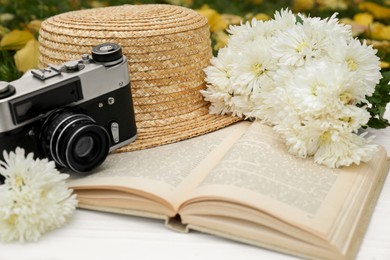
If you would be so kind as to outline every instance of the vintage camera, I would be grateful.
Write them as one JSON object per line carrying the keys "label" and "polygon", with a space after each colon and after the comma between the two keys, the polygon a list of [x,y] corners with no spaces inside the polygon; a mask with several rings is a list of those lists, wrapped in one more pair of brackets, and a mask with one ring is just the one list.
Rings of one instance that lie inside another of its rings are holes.
{"label": "vintage camera", "polygon": [[66,167],[75,172],[84,173],[92,170],[103,162],[110,151],[135,141],[137,134],[129,80],[127,60],[122,54],[121,46],[114,43],[105,43],[94,47],[91,54],[83,54],[80,60],[69,61],[59,66],[50,66],[44,69],[36,70],[13,82],[0,82],[0,156],[2,160],[2,150],[12,151],[18,146],[24,148],[27,153],[33,152],[36,157],[54,160],[58,167]]}

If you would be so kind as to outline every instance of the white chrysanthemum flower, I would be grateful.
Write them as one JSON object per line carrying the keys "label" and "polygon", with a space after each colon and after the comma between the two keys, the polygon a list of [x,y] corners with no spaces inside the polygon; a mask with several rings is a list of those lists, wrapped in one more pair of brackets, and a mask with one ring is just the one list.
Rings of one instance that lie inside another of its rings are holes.
{"label": "white chrysanthemum flower", "polygon": [[232,103],[231,100],[233,96],[233,94],[225,91],[221,91],[221,89],[212,85],[207,85],[207,89],[203,90],[200,91],[203,96],[204,96],[205,100],[210,102],[211,104],[209,108],[209,112],[212,114],[221,114],[221,115],[233,113],[234,112],[230,104]]}
{"label": "white chrysanthemum flower", "polygon": [[341,64],[335,64],[328,60],[324,60],[309,64],[302,68],[296,69],[294,76],[284,83],[288,93],[296,102],[296,107],[303,113],[308,113],[314,115],[318,113],[324,114],[325,113],[333,115],[335,117],[342,112],[345,106],[350,105],[355,105],[360,102],[365,100],[366,88],[362,87],[361,81],[349,70]]}
{"label": "white chrysanthemum flower", "polygon": [[[299,157],[314,156],[317,163],[335,167],[368,160],[372,156],[373,146],[369,144],[371,138],[365,139],[363,135],[357,135],[358,130],[368,122],[370,115],[366,108],[357,106],[360,102],[367,102],[366,97],[372,94],[381,77],[378,58],[373,48],[352,38],[351,26],[340,24],[335,14],[327,19],[307,17],[300,14],[296,17],[289,9],[275,13],[275,20],[264,22],[254,20],[250,23],[230,27],[231,36],[225,49],[218,54],[218,58],[212,60],[212,66],[206,69],[208,88],[202,92],[206,100],[213,102],[210,108],[211,113],[229,113],[242,117],[257,118],[272,126],[286,142],[289,152]],[[339,141],[340,147],[336,148]]]}
{"label": "white chrysanthemum flower", "polygon": [[237,51],[241,50],[243,45],[254,42],[258,40],[270,39],[274,32],[273,21],[263,21],[254,19],[249,23],[248,21],[244,24],[238,25],[231,25],[228,30],[230,37],[227,44],[230,49]]}
{"label": "white chrysanthemum flower", "polygon": [[305,115],[313,115],[313,117],[318,117],[324,113],[333,114],[342,108],[345,104],[349,104],[350,101],[355,98],[353,91],[353,78],[351,73],[342,66],[326,61],[318,61],[310,63],[303,67],[295,70],[294,76],[289,79],[291,80],[285,81],[285,85],[279,85],[287,90],[285,94],[290,96],[290,98],[296,108]]}
{"label": "white chrysanthemum flower", "polygon": [[[269,94],[269,100],[264,102],[264,104],[269,104],[273,101],[277,109],[268,109],[268,116],[267,120],[275,125],[274,128],[286,142],[289,152],[299,157],[314,156],[323,145],[323,139],[324,133],[355,132],[368,122],[369,114],[365,109],[349,104],[353,97],[353,85],[349,84],[353,75],[346,67],[339,64],[333,66],[328,61],[309,63],[308,65],[297,69],[292,73],[287,70],[279,70],[276,77],[277,81],[275,90]],[[347,163],[347,155],[344,155],[342,161]],[[354,161],[358,157],[355,152]],[[367,157],[368,152],[362,158],[362,159]]]}
{"label": "white chrysanthemum flower", "polygon": [[331,168],[336,168],[342,166],[348,166],[353,163],[358,164],[361,162],[366,162],[370,160],[376,152],[377,145],[371,144],[373,137],[368,138],[364,138],[365,134],[359,135],[354,133],[347,128],[343,128],[340,121],[333,118],[325,118],[321,120],[312,118],[300,118],[298,114],[293,120],[286,120],[275,126],[274,128],[281,136],[285,140],[289,153],[302,158],[313,155],[316,163],[325,165]]}
{"label": "white chrysanthemum flower", "polygon": [[274,20],[272,20],[274,24],[273,26],[274,32],[276,32],[278,33],[287,29],[290,28],[294,27],[296,24],[296,17],[292,12],[291,10],[287,9],[282,9],[280,12],[276,11],[274,15]]}
{"label": "white chrysanthemum flower", "polygon": [[366,126],[370,118],[370,114],[366,109],[352,105],[345,105],[334,118],[339,124],[339,129],[350,130],[348,131],[353,132],[355,133],[363,127],[361,126]]}
{"label": "white chrysanthemum flower", "polygon": [[233,53],[232,49],[227,48],[219,49],[218,56],[211,59],[211,65],[205,68],[204,71],[206,74],[206,79],[205,79],[207,83],[212,85],[224,92],[230,92],[232,88],[231,83],[231,74],[232,76],[231,66],[237,55]]}
{"label": "white chrysanthemum flower", "polygon": [[77,202],[75,195],[72,195],[72,191],[67,188],[65,181],[68,175],[59,173],[54,164],[46,159],[40,160],[34,160],[32,152],[25,157],[24,149],[16,148],[15,152],[3,153],[5,162],[0,162],[0,174],[6,178],[4,184],[0,186],[0,240],[5,242],[18,241],[34,241],[39,239],[41,235],[48,231],[52,230],[61,226],[71,217],[74,212]]}
{"label": "white chrysanthemum flower", "polygon": [[246,45],[244,49],[239,54],[236,59],[232,64],[232,83],[235,93],[243,95],[248,95],[259,92],[263,86],[267,86],[273,83],[272,77],[276,70],[277,66],[269,51],[269,46],[267,41],[257,41]]}
{"label": "white chrysanthemum flower", "polygon": [[232,113],[231,103],[231,99],[233,96],[233,91],[231,79],[231,65],[233,61],[236,56],[231,49],[227,48],[219,49],[218,56],[211,59],[211,65],[204,69],[206,75],[206,79],[205,79],[208,84],[206,90],[201,90],[201,92],[205,98],[205,100],[211,102],[210,111],[211,114],[223,114]]}
{"label": "white chrysanthemum flower", "polygon": [[252,99],[253,99],[254,95],[245,95],[235,94],[231,99],[229,105],[231,106],[232,110],[232,114],[233,116],[244,117],[246,118],[250,116],[249,115],[254,109],[255,105]]}
{"label": "white chrysanthemum flower", "polygon": [[292,66],[302,66],[306,63],[314,59],[325,58],[333,51],[334,45],[341,44],[351,39],[351,32],[349,27],[338,23],[338,19],[336,18],[336,14],[328,19],[305,17],[300,14],[297,17],[296,25],[280,32],[275,38],[275,42],[273,46],[274,58],[278,59],[280,64]]}
{"label": "white chrysanthemum flower", "polygon": [[[240,37],[242,36],[243,38],[241,39],[246,39],[244,38],[250,35],[253,35],[252,29],[257,26],[258,23],[262,25],[263,21],[259,21],[254,18],[251,22],[247,21],[246,23],[242,23],[239,25],[230,25],[228,29],[227,30],[231,37],[237,36]],[[251,38],[252,37],[249,37],[249,41]]]}
{"label": "white chrysanthemum flower", "polygon": [[287,120],[283,121],[279,124],[274,127],[275,131],[284,139],[289,153],[290,153],[298,157],[305,158],[305,157],[314,155],[318,148],[320,144],[320,137],[326,127],[319,122],[320,121],[306,120],[298,114],[290,110],[289,114],[292,120]]}
{"label": "white chrysanthemum flower", "polygon": [[376,55],[377,51],[372,48],[372,46],[367,46],[366,42],[361,43],[358,39],[353,39],[347,44],[340,43],[335,46],[334,50],[331,55],[333,61],[339,63],[343,63],[349,70],[355,74],[356,82],[359,82],[361,84],[357,84],[355,92],[359,90],[361,98],[357,101],[365,101],[365,97],[366,95],[370,96],[374,92],[375,88],[382,76],[380,72],[380,58]]}
{"label": "white chrysanthemum flower", "polygon": [[348,131],[329,131],[323,133],[321,137],[321,143],[317,151],[314,156],[314,159],[316,163],[325,165],[331,168],[336,168],[342,166],[348,166],[354,163],[358,165],[362,162],[369,162],[377,151],[377,145],[370,143],[374,137],[364,138],[366,134],[357,135]]}
{"label": "white chrysanthemum flower", "polygon": [[297,67],[305,65],[310,60],[317,59],[323,55],[324,51],[324,46],[326,46],[326,41],[323,40],[322,37],[318,37],[319,34],[312,31],[306,26],[300,25],[302,24],[298,24],[294,27],[279,33],[276,37],[275,35],[274,43],[272,47],[272,57],[278,61],[278,64],[288,66],[293,66]]}
{"label": "white chrysanthemum flower", "polygon": [[308,27],[314,32],[316,32],[322,35],[329,40],[334,42],[335,45],[343,41],[349,42],[352,38],[352,33],[351,26],[340,23],[337,17],[337,13],[334,13],[332,16],[326,19],[322,19],[318,17],[306,17],[300,14],[298,16],[302,19],[302,23]]}
{"label": "white chrysanthemum flower", "polygon": [[292,97],[287,93],[288,89],[285,88],[291,80],[291,79],[295,77],[295,71],[288,66],[280,66],[277,70],[273,77],[274,83],[267,87],[263,87],[262,90],[256,98],[256,106],[255,110],[250,113],[250,116],[260,119],[264,122],[270,125],[274,125],[279,123],[282,119],[289,118],[287,114],[289,113],[290,105],[288,105],[292,103]]}

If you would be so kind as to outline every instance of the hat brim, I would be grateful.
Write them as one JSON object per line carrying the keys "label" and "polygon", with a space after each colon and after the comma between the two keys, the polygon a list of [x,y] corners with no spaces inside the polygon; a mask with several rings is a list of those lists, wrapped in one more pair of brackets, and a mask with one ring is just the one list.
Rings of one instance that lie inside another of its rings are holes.
{"label": "hat brim", "polygon": [[186,115],[186,119],[180,122],[174,123],[170,123],[166,125],[159,125],[140,128],[137,134],[137,139],[132,143],[117,149],[113,152],[127,152],[149,148],[180,141],[205,134],[228,126],[242,120],[241,118],[229,116],[216,115],[208,114],[208,106],[203,106]]}

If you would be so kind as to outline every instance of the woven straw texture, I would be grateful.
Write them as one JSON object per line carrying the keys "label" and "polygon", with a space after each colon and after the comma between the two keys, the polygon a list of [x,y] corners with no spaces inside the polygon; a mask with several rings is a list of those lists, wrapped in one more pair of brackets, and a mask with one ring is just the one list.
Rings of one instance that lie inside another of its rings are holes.
{"label": "woven straw texture", "polygon": [[125,5],[120,6],[90,9],[70,12],[51,17],[42,23],[40,33],[40,66],[45,67],[49,64],[60,64],[70,60],[78,59],[82,53],[90,53],[92,47],[104,42],[114,42],[121,45],[123,54],[128,58],[129,70],[138,135],[137,140],[133,143],[117,150],[121,152],[137,150],[174,142],[203,134],[222,128],[239,120],[229,116],[209,115],[208,110],[209,103],[205,102],[199,91],[205,88],[204,75],[203,69],[208,66],[211,57],[210,36],[207,21],[204,17],[189,9],[171,5]]}

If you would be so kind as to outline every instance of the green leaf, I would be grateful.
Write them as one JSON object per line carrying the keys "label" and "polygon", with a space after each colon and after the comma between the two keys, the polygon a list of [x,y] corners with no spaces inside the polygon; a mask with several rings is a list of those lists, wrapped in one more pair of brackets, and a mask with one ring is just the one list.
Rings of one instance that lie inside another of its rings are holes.
{"label": "green leaf", "polygon": [[295,18],[296,16],[296,24],[303,24],[303,20],[300,16],[296,15]]}
{"label": "green leaf", "polygon": [[389,83],[390,79],[390,71],[382,72],[382,77],[383,77],[377,85],[374,92],[372,96],[366,97],[369,104],[360,104],[361,106],[368,105],[367,111],[370,113],[371,117],[368,123],[368,126],[374,128],[385,128],[390,125],[388,120],[383,117],[385,113],[387,104],[390,102],[390,87]]}
{"label": "green leaf", "polygon": [[14,53],[15,52],[9,51],[0,51],[0,61],[1,59],[0,66],[0,81],[7,81],[9,82],[17,79],[21,76],[21,72],[19,72],[15,65],[13,57]]}
{"label": "green leaf", "polygon": [[385,128],[389,126],[389,123],[387,119],[381,119],[375,118],[371,118],[368,123],[368,126],[372,128],[379,129]]}

